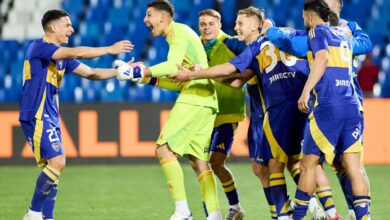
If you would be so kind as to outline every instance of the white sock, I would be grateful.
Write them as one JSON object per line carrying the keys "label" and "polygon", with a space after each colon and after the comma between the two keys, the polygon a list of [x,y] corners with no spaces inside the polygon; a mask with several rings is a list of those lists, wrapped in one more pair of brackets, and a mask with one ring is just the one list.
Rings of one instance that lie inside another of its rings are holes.
{"label": "white sock", "polygon": [[326,217],[333,218],[336,216],[336,209],[334,208],[330,208],[332,209],[329,209],[325,211],[326,213]]}
{"label": "white sock", "polygon": [[221,212],[219,211],[215,211],[208,214],[210,215],[207,217],[207,220],[221,220],[222,218]]}
{"label": "white sock", "polygon": [[229,209],[239,210],[240,208],[240,206],[238,202],[237,204],[233,205],[229,205]]}
{"label": "white sock", "polygon": [[313,214],[316,209],[318,205],[318,203],[316,197],[311,197],[311,199],[310,199],[308,208],[310,213]]}
{"label": "white sock", "polygon": [[180,200],[182,201],[177,201],[175,202],[176,208],[175,212],[178,213],[179,213],[185,216],[189,216],[191,215],[191,211],[189,209],[188,205],[187,200]]}
{"label": "white sock", "polygon": [[42,213],[40,212],[34,211],[30,209],[29,208],[28,213],[29,215],[36,216],[42,216]]}

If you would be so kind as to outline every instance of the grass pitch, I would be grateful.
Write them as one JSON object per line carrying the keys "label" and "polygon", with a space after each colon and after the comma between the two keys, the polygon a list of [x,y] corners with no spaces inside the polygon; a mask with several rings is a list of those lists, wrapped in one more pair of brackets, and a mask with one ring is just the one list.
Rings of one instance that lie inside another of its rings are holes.
{"label": "grass pitch", "polygon": [[[156,164],[138,165],[69,165],[62,173],[60,182],[55,214],[56,220],[157,220],[167,220],[174,211],[174,207],[161,170],[156,161]],[[32,166],[0,166],[0,220],[20,220],[29,206],[37,175],[41,172],[39,168]],[[233,171],[238,187],[241,205],[246,210],[246,220],[265,219],[270,219],[267,204],[260,183],[252,173],[250,163],[228,163],[228,167]],[[388,212],[390,201],[390,188],[388,184],[390,174],[390,166],[380,165],[365,166],[371,182],[372,208],[371,206],[372,219],[388,219]],[[188,201],[193,214],[196,219],[205,219],[203,212],[199,187],[194,173],[189,166],[185,164],[184,171]],[[327,168],[328,175],[331,181],[336,207],[344,217],[347,210],[345,201],[337,180],[333,172]],[[227,201],[218,181],[219,194],[221,209],[225,217],[227,211]],[[295,185],[288,176],[289,192],[293,197],[295,193]]]}

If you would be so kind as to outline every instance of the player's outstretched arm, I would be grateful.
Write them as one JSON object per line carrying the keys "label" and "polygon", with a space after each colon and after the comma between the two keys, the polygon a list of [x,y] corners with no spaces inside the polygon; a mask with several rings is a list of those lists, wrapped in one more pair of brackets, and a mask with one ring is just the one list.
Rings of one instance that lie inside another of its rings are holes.
{"label": "player's outstretched arm", "polygon": [[85,47],[83,46],[71,48],[69,47],[61,47],[54,52],[52,59],[56,60],[69,59],[75,59],[82,58],[84,59],[93,58],[108,54],[117,54],[125,52],[129,52],[133,49],[134,45],[129,41],[128,40],[125,40],[117,42],[116,43],[110,46],[104,47]]}
{"label": "player's outstretched arm", "polygon": [[177,66],[180,70],[175,74],[171,75],[168,77],[174,80],[174,81],[183,82],[191,80],[200,79],[210,79],[220,77],[225,77],[230,75],[236,72],[236,67],[230,63],[228,62],[226,63],[214,66],[210,68],[196,71],[192,72],[182,66],[178,64]]}
{"label": "player's outstretched arm", "polygon": [[307,41],[308,37],[306,33],[301,31],[296,30],[292,31],[289,33],[284,32],[282,29],[274,27],[267,29],[267,37],[275,46],[281,50],[298,57],[305,57],[307,56],[308,48]]}
{"label": "player's outstretched arm", "polygon": [[248,69],[247,69],[241,73],[235,73],[230,76],[226,77],[218,78],[213,79],[216,80],[228,86],[235,88],[240,88],[245,85],[245,83],[251,79],[254,75],[255,74],[252,70]]}
{"label": "player's outstretched arm", "polygon": [[115,69],[103,68],[92,68],[82,63],[77,67],[77,68],[73,70],[73,73],[85,78],[92,80],[103,80],[112,78],[116,76],[117,74]]}

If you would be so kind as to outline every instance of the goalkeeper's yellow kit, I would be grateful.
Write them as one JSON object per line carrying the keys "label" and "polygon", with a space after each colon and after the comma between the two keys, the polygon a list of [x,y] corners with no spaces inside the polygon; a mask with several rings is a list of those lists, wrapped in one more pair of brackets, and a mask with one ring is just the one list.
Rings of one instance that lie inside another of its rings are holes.
{"label": "goalkeeper's yellow kit", "polygon": [[[208,148],[215,118],[218,111],[218,105],[216,93],[214,89],[213,84],[210,79],[201,79],[199,80],[194,80],[184,83],[180,90],[180,94],[160,134],[157,144],[161,145],[167,143],[172,151],[181,156],[186,155],[192,155],[207,162],[208,158]],[[169,27],[169,31],[166,37],[169,47],[167,61],[160,63],[149,68],[153,77],[162,77],[177,73],[178,69],[176,64],[180,64],[187,68],[195,64],[202,64],[206,69],[208,66],[207,57],[202,44],[196,33],[190,28],[183,24],[172,22]]]}

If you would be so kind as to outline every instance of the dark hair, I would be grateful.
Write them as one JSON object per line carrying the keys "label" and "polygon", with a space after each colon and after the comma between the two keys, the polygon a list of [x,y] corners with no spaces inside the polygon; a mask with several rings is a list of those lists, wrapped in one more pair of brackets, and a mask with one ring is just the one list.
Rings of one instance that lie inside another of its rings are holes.
{"label": "dark hair", "polygon": [[44,31],[47,31],[48,27],[48,24],[52,21],[59,19],[63,17],[70,17],[70,15],[65,11],[54,9],[52,10],[50,10],[46,11],[41,20],[42,28],[43,26]]}
{"label": "dark hair", "polygon": [[328,22],[330,19],[332,24],[332,25],[337,26],[339,21],[339,19],[336,13],[332,11],[326,3],[325,1],[321,0],[306,0],[304,3],[303,7],[304,11],[312,11],[316,13],[323,21]]}
{"label": "dark hair", "polygon": [[168,12],[171,16],[172,18],[174,14],[174,8],[171,2],[167,0],[155,0],[151,2],[150,1],[147,5],[147,8],[152,7],[156,9]]}

